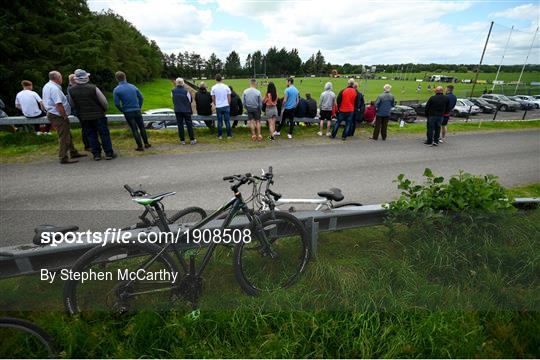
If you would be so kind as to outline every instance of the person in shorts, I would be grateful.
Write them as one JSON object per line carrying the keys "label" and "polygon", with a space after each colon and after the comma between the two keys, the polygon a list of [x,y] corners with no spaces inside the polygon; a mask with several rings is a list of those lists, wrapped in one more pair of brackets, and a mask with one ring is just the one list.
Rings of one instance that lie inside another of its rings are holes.
{"label": "person in shorts", "polygon": [[278,103],[277,90],[273,82],[269,82],[268,84],[265,98],[263,100],[265,107],[265,113],[267,117],[267,122],[270,134],[269,137],[270,142],[275,140],[274,134],[276,121],[279,114],[278,112],[277,103]]}
{"label": "person in shorts", "polygon": [[336,103],[336,96],[332,89],[332,83],[328,81],[325,85],[324,90],[321,94],[319,103],[320,105],[320,112],[319,116],[320,122],[320,130],[317,134],[321,137],[323,135],[324,127],[325,120],[327,125],[326,130],[326,136],[330,136],[331,134],[332,109]]}
{"label": "person in shorts", "polygon": [[439,139],[439,143],[443,143],[446,142],[446,138],[448,123],[450,117],[450,113],[454,108],[457,102],[457,97],[453,94],[454,86],[452,85],[448,85],[446,89],[446,97],[448,98],[449,102],[448,109],[448,113],[447,113],[443,115],[443,119],[441,125],[441,138]]}
{"label": "person in shorts", "polygon": [[260,121],[261,117],[262,103],[262,99],[261,92],[257,88],[257,83],[256,79],[250,79],[250,87],[243,92],[243,102],[244,106],[247,111],[248,119],[250,124],[252,137],[251,137],[253,141],[257,140],[262,142],[261,127]]}

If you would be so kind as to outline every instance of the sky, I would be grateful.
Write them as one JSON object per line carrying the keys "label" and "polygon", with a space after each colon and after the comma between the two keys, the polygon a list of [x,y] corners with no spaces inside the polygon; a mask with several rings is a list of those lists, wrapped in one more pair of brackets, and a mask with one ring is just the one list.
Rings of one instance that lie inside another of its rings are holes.
{"label": "sky", "polygon": [[[213,52],[223,60],[233,50],[238,51],[243,63],[248,54],[257,50],[265,51],[272,46],[298,49],[303,61],[320,49],[327,61],[336,64],[352,63],[366,65],[404,63],[456,63],[473,64],[479,61],[491,21],[495,22],[485,55],[484,64],[499,64],[504,55],[503,64],[524,64],[540,20],[540,2],[527,0],[463,1],[424,0],[402,1],[341,0],[87,0],[92,11],[112,10],[131,22],[148,38],[156,41],[164,53],[196,52],[207,58]],[[537,34],[527,63],[540,64],[540,34]],[[508,46],[505,55],[504,50],[508,41]]]}

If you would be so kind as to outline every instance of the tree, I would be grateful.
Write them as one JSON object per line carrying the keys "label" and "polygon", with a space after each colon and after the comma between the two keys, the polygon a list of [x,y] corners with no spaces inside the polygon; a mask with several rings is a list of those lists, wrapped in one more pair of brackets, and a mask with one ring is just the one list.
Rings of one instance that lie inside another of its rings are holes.
{"label": "tree", "polygon": [[233,50],[227,57],[225,63],[224,67],[224,71],[227,77],[232,77],[241,76],[242,70],[241,65],[240,58],[237,52]]}
{"label": "tree", "polygon": [[223,68],[223,64],[221,60],[219,59],[215,53],[212,53],[206,62],[206,75],[209,77],[214,77],[217,73],[221,73]]}

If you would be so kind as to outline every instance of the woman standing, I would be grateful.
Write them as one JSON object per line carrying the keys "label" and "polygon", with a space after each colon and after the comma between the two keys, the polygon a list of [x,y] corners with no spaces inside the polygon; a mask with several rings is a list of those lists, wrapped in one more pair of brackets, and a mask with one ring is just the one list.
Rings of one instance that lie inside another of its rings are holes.
{"label": "woman standing", "polygon": [[274,83],[269,81],[266,94],[263,101],[265,105],[265,113],[267,117],[267,121],[269,129],[270,136],[269,137],[270,141],[275,141],[274,135],[276,120],[278,115],[277,102],[278,102],[277,91]]}

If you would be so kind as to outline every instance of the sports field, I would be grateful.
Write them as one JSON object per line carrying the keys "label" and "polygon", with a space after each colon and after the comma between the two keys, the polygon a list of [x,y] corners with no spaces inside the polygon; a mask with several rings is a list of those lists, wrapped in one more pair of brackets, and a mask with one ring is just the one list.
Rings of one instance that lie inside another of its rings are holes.
{"label": "sports field", "polygon": [[[402,81],[397,81],[386,79],[368,80],[358,79],[360,91],[365,95],[366,101],[374,100],[382,91],[383,86],[387,83],[392,85],[392,91],[397,101],[408,100],[426,100],[433,93],[427,89],[428,84],[432,87],[439,85],[446,85],[446,83],[420,83],[414,80]],[[138,85],[145,98],[143,110],[172,107],[171,90],[174,85],[170,79],[158,79],[151,82]],[[296,77],[295,84],[303,98],[309,92],[317,101],[327,81],[331,81],[335,92],[337,93],[346,86],[347,78],[316,77]],[[243,90],[249,86],[249,79],[226,79],[225,83],[233,88],[237,93],[241,94]],[[455,83],[455,93],[459,97],[468,96],[472,88],[472,84]],[[283,92],[286,86],[286,78],[272,78],[267,81],[273,81],[277,87],[279,96],[283,96]],[[540,72],[530,72],[523,75],[522,81],[528,82],[540,80]],[[519,73],[503,73],[498,78],[509,81],[519,78]],[[467,79],[474,78],[474,73],[450,73],[449,76],[454,76],[460,79]],[[475,93],[480,93],[486,88],[491,89],[491,85],[476,84]],[[415,73],[417,74],[408,73],[409,79],[418,79],[423,78],[425,74]],[[493,79],[496,74],[480,74],[479,79]],[[267,88],[262,82],[267,80],[260,79],[259,89],[264,93]],[[212,79],[203,80],[210,87],[216,82]],[[111,106],[109,113],[118,113],[117,109]],[[112,106],[112,95],[108,94],[109,102]],[[385,75],[388,77],[398,76],[398,73]],[[512,90],[516,87],[508,85],[507,88]],[[417,89],[419,83],[422,87],[418,93]],[[197,84],[202,80],[191,80]],[[540,93],[540,86],[536,93]]]}

